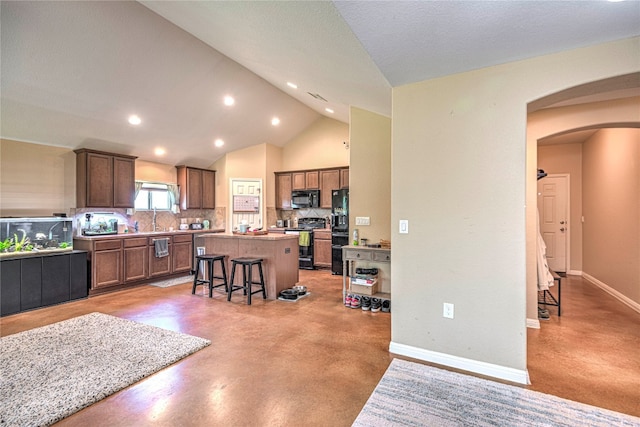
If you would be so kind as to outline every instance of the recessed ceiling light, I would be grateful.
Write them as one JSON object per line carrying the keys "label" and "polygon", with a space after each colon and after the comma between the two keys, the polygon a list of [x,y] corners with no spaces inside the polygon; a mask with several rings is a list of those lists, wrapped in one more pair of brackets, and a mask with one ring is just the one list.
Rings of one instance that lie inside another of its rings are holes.
{"label": "recessed ceiling light", "polygon": [[271,124],[274,126],[276,126],[280,124],[280,119],[278,117],[274,117],[273,119],[272,117]]}
{"label": "recessed ceiling light", "polygon": [[141,119],[139,116],[135,115],[130,115],[128,119],[128,122],[132,125],[138,125],[141,123]]}
{"label": "recessed ceiling light", "polygon": [[234,105],[235,101],[233,97],[228,95],[224,97],[224,103],[225,105],[230,106]]}
{"label": "recessed ceiling light", "polygon": [[221,139],[217,139],[214,141],[214,145],[217,147],[222,147],[224,145],[224,141]]}
{"label": "recessed ceiling light", "polygon": [[159,156],[163,156],[166,152],[166,150],[164,148],[158,147],[154,150],[155,155]]}
{"label": "recessed ceiling light", "polygon": [[333,114],[334,112],[334,110],[330,108],[325,108],[325,110],[326,112],[331,113]]}
{"label": "recessed ceiling light", "polygon": [[292,88],[295,89],[299,88],[298,87],[295,83],[289,82],[287,82],[287,85]]}

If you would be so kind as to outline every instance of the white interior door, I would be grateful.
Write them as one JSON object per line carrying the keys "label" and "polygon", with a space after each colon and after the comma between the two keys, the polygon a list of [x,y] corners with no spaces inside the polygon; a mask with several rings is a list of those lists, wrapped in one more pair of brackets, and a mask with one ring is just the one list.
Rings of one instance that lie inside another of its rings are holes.
{"label": "white interior door", "polygon": [[569,175],[559,175],[551,174],[546,177],[538,180],[538,207],[540,214],[540,228],[543,239],[546,245],[546,255],[549,268],[557,272],[567,272],[567,261],[569,226],[568,222],[569,214],[568,196],[569,180]]}
{"label": "white interior door", "polygon": [[230,181],[231,188],[230,195],[230,217],[231,230],[238,228],[238,225],[245,221],[249,224],[251,228],[257,229],[263,227],[263,219],[262,180],[258,179],[240,179],[232,178]]}

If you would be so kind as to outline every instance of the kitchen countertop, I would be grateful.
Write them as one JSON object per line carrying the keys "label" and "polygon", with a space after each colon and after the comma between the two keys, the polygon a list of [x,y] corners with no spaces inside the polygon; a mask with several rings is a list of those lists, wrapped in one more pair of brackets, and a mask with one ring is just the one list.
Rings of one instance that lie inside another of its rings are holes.
{"label": "kitchen countertop", "polygon": [[209,234],[224,233],[225,229],[211,229],[207,230],[181,230],[167,231],[123,233],[92,236],[86,236],[82,235],[73,237],[74,240],[97,240],[121,238],[150,237],[148,236],[169,235],[194,234]]}
{"label": "kitchen countertop", "polygon": [[270,240],[284,240],[288,239],[297,241],[300,237],[297,235],[274,233],[264,234],[260,235],[244,234],[222,233],[211,232],[209,233],[200,233],[198,237],[211,237],[229,239],[236,239]]}

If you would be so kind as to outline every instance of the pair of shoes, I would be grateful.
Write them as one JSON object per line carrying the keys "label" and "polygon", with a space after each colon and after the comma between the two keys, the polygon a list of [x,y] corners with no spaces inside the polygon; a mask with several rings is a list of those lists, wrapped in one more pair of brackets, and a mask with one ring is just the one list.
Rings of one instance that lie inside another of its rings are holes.
{"label": "pair of shoes", "polygon": [[361,297],[358,295],[353,295],[351,301],[351,308],[360,308],[361,304]]}
{"label": "pair of shoes", "polygon": [[374,312],[379,312],[381,309],[382,303],[380,299],[378,298],[373,298],[371,302],[371,311]]}
{"label": "pair of shoes", "polygon": [[350,308],[352,300],[353,296],[351,294],[347,294],[346,298],[345,296],[344,305]]}
{"label": "pair of shoes", "polygon": [[367,296],[363,296],[362,299],[362,307],[361,307],[363,311],[369,311],[371,308],[371,298]]}
{"label": "pair of shoes", "polygon": [[381,307],[382,312],[390,312],[390,300],[383,300],[382,303],[382,309]]}

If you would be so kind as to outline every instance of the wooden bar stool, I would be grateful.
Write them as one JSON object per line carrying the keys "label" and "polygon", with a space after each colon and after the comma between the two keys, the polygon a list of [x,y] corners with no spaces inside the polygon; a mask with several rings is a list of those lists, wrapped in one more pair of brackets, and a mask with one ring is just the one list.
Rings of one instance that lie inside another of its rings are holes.
{"label": "wooden bar stool", "polygon": [[[192,294],[195,294],[196,286],[199,285],[207,285],[209,290],[209,297],[212,298],[213,289],[217,287],[224,286],[225,288],[225,292],[229,292],[225,263],[225,255],[205,254],[196,256],[196,267],[193,286],[192,290]],[[207,266],[206,270],[208,270],[207,279],[199,279],[200,267],[201,262],[205,262]],[[222,272],[222,276],[214,276],[214,265],[217,260],[220,264]],[[215,279],[223,281],[221,283],[215,284]]]}
{"label": "wooden bar stool", "polygon": [[[263,258],[236,258],[231,260],[232,262],[232,271],[231,280],[228,287],[228,301],[230,301],[233,292],[239,290],[243,290],[243,294],[247,296],[247,304],[251,306],[251,296],[262,291],[263,299],[267,298],[262,266]],[[242,284],[238,285],[234,284],[235,273],[237,264],[242,266]],[[260,281],[254,281],[252,277],[252,270],[254,265],[257,265],[260,277]],[[252,291],[252,285],[260,285],[260,289]]]}

